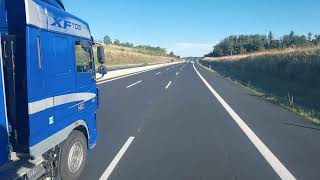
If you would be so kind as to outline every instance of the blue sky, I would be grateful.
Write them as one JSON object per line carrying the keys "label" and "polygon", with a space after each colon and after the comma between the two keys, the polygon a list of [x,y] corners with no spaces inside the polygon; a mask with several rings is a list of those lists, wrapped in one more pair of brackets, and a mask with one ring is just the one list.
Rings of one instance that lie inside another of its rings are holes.
{"label": "blue sky", "polygon": [[320,0],[63,0],[68,11],[88,22],[90,25],[93,36],[97,39],[102,39],[104,35],[108,35],[123,42],[130,42],[137,45],[142,44],[146,44],[163,47],[169,51],[173,51],[177,54],[183,56],[201,56],[211,50],[214,44],[220,41],[225,37],[230,35],[263,33],[267,34],[271,29],[276,37],[289,33],[292,29],[298,34],[307,34],[307,32],[320,33]]}

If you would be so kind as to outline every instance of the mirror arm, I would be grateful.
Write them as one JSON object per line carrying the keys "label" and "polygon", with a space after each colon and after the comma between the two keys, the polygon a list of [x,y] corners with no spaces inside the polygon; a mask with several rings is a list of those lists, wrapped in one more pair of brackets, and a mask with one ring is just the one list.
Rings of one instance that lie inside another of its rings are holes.
{"label": "mirror arm", "polygon": [[100,76],[102,77],[96,78],[94,79],[98,80],[103,79],[105,75]]}
{"label": "mirror arm", "polygon": [[[94,76],[92,76],[92,79],[98,81],[96,80],[100,80],[103,79],[105,75],[101,75],[103,76],[97,78]],[[99,73],[98,72],[98,74],[99,74]]]}

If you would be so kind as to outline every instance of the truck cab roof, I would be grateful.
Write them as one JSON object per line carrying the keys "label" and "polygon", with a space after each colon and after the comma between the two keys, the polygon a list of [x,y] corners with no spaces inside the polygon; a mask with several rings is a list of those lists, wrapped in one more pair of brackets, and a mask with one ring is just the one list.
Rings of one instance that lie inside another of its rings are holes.
{"label": "truck cab roof", "polygon": [[27,25],[35,26],[42,29],[61,33],[70,35],[77,36],[89,39],[91,38],[90,30],[88,24],[84,21],[73,15],[65,11],[64,6],[61,0],[25,0],[26,16],[26,21]]}
{"label": "truck cab roof", "polygon": [[65,11],[64,5],[62,1],[63,0],[41,0],[44,2],[49,4],[58,8],[64,9]]}
{"label": "truck cab roof", "polygon": [[[88,24],[84,21],[73,15],[65,11],[65,8],[62,0],[24,0],[25,9],[22,9],[23,5],[15,5],[15,11],[25,11],[25,17],[26,17],[25,21],[27,25],[39,28],[45,30],[76,36],[88,39],[91,39],[91,35],[90,30]],[[7,13],[6,2],[8,2],[4,0],[0,0],[0,33],[6,33],[8,26],[8,22],[11,19],[7,19]],[[23,22],[22,21],[20,25],[21,27]]]}

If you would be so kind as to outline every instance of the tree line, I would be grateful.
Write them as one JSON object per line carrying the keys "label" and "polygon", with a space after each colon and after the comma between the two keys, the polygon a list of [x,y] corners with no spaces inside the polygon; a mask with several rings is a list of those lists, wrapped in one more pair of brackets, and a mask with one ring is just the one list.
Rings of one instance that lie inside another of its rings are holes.
{"label": "tree line", "polygon": [[271,30],[268,35],[263,35],[259,34],[253,35],[233,35],[226,38],[222,41],[216,45],[214,47],[212,52],[206,55],[206,57],[217,57],[235,55],[241,55],[256,52],[268,50],[278,49],[282,49],[300,47],[307,47],[320,45],[320,34],[313,35],[312,33],[308,33],[307,36],[303,35],[300,36],[295,34],[293,30],[287,35],[285,35],[277,39],[275,39]]}
{"label": "tree line", "polygon": [[133,43],[125,42],[121,42],[121,41],[117,39],[113,41],[112,40],[110,36],[106,35],[104,38],[104,44],[109,45],[111,44],[119,46],[131,48],[135,48],[136,49],[142,53],[146,52],[150,52],[150,54],[162,56],[166,56],[177,57],[173,52],[171,52],[168,54],[166,49],[164,48],[159,47],[155,47],[148,45],[139,45],[135,46]]}

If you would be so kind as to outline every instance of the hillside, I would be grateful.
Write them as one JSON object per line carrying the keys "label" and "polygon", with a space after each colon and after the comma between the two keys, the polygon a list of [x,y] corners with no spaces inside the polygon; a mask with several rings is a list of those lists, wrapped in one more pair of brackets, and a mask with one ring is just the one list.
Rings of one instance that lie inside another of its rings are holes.
{"label": "hillside", "polygon": [[153,63],[170,62],[176,60],[176,58],[163,55],[160,55],[153,51],[141,48],[134,48],[126,47],[115,45],[105,45],[101,43],[97,43],[100,45],[104,46],[105,50],[106,58],[107,62],[106,63],[107,65],[111,65],[132,64],[149,63]]}
{"label": "hillside", "polygon": [[247,54],[239,55],[226,56],[218,57],[204,57],[204,60],[211,61],[225,61],[223,60],[230,61],[235,61],[240,60],[251,57],[251,58],[255,57],[264,56],[287,54],[296,53],[305,53],[316,52],[320,50],[320,46],[314,46],[312,47],[300,47],[281,49],[277,49],[267,50],[260,52],[255,52]]}
{"label": "hillside", "polygon": [[320,65],[320,47],[311,47],[307,48],[301,48],[273,51],[256,53],[244,55],[213,58],[205,58],[201,61],[203,65],[207,66],[222,75],[238,82],[261,93],[267,98],[311,119],[313,122],[320,123],[320,106],[318,101],[320,97],[320,79],[319,75]]}

